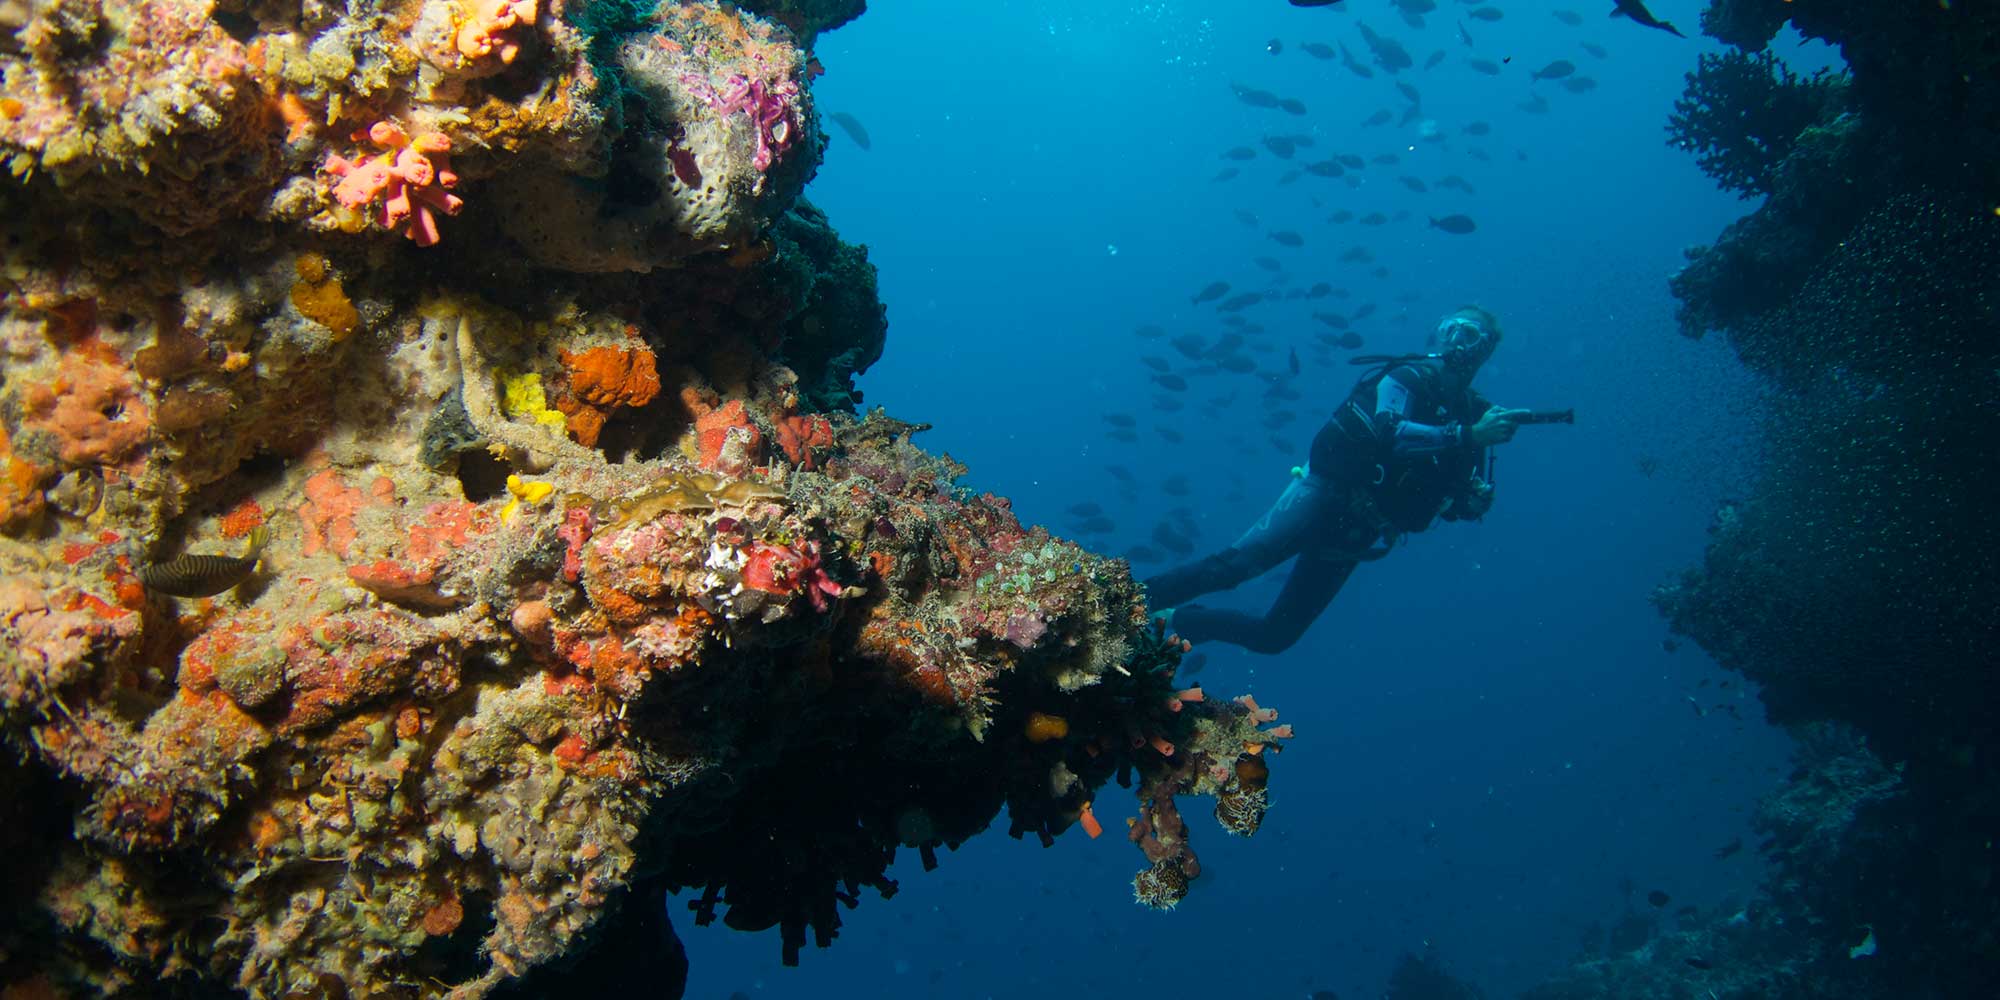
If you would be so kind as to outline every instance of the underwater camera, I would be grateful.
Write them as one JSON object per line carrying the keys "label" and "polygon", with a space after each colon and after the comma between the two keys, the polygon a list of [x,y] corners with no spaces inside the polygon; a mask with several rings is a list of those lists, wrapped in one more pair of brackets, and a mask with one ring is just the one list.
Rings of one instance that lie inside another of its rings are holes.
{"label": "underwater camera", "polygon": [[1520,425],[1541,424],[1574,424],[1574,408],[1566,408],[1561,410],[1530,410],[1514,419],[1515,423]]}

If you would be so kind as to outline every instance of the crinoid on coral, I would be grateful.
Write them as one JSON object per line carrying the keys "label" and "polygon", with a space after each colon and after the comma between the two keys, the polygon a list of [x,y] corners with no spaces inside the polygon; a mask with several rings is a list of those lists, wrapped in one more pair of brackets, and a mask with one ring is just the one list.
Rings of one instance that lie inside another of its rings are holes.
{"label": "crinoid on coral", "polygon": [[[707,251],[751,251],[766,228],[790,206],[816,170],[823,143],[807,83],[806,56],[789,30],[746,11],[711,3],[664,4],[648,17],[611,21],[592,42],[616,121],[625,124],[588,176],[580,172],[516,169],[497,178],[494,187],[499,220],[508,236],[543,266],[583,272],[646,271],[669,268]],[[604,15],[586,9],[578,16],[590,20]]]}

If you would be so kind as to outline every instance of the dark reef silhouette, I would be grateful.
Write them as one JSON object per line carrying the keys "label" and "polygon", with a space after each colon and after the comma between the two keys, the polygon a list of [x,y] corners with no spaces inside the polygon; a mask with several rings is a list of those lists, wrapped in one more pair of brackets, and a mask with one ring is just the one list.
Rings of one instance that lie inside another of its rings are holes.
{"label": "dark reef silhouette", "polygon": [[[2000,460],[1991,429],[2000,425],[2000,346],[1994,264],[2000,257],[2000,14],[1987,4],[1885,4],[1851,0],[1716,0],[1702,16],[1703,29],[1741,51],[1702,59],[1668,127],[1673,143],[1690,149],[1722,188],[1769,197],[1672,278],[1687,336],[1723,331],[1740,357],[1776,390],[1765,428],[1768,458],[1750,494],[1717,510],[1705,558],[1654,595],[1673,629],[1759,684],[1768,715],[1799,737],[1798,768],[1757,816],[1770,873],[1753,902],[1651,938],[1651,948],[1597,953],[1533,993],[1543,1000],[1591,995],[1765,997],[1977,996],[2000,977],[2000,897],[1992,892],[2000,811],[1994,647],[2000,632],[2000,521],[1992,507]],[[1762,53],[1784,23],[1846,55],[1846,74],[1798,78]]]}

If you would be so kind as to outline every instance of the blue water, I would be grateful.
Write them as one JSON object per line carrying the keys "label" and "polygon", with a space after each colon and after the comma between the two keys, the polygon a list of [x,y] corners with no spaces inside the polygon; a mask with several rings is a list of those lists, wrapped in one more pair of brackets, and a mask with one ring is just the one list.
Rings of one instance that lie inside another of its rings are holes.
{"label": "blue water", "polygon": [[[1438,313],[1471,300],[1499,313],[1509,336],[1478,385],[1502,406],[1576,406],[1576,427],[1528,428],[1498,453],[1498,504],[1482,525],[1442,525],[1362,570],[1301,644],[1275,658],[1211,647],[1204,683],[1278,707],[1300,736],[1273,766],[1274,809],[1256,839],[1226,837],[1200,807],[1186,807],[1205,872],[1178,911],[1160,915],[1132,904],[1128,882],[1141,857],[1120,835],[1127,792],[1100,793],[1106,838],[1065,837],[1051,850],[992,831],[925,872],[906,856],[895,900],[863,899],[834,947],[782,969],[777,938],[680,925],[695,964],[689,997],[1154,995],[1378,996],[1398,955],[1434,946],[1452,970],[1497,998],[1526,988],[1573,957],[1586,924],[1613,921],[1658,887],[1681,905],[1734,906],[1761,876],[1754,848],[1716,861],[1715,848],[1750,833],[1749,810],[1783,773],[1787,738],[1762,723],[1755,698],[1689,644],[1669,652],[1647,592],[1700,555],[1711,510],[1754,472],[1758,389],[1721,343],[1679,337],[1665,281],[1688,245],[1705,243],[1750,206],[1720,192],[1664,140],[1663,121],[1706,39],[1682,40],[1603,17],[1593,1],[1576,29],[1523,2],[1497,24],[1466,19],[1481,57],[1512,60],[1498,79],[1473,73],[1452,23],[1469,8],[1446,4],[1418,31],[1378,1],[1303,11],[1275,1],[886,3],[820,41],[819,108],[856,114],[873,134],[872,152],[836,135],[810,192],[848,240],[869,245],[892,321],[887,356],[860,381],[870,403],[937,428],[919,440],[970,465],[970,485],[1012,497],[1024,519],[1058,526],[1077,500],[1101,501],[1120,528],[1096,547],[1115,554],[1143,542],[1167,507],[1193,506],[1205,549],[1227,542],[1274,496],[1355,370],[1310,364],[1311,308],[1380,307],[1359,329],[1371,350],[1417,350]],[[1237,391],[1227,418],[1155,413],[1139,354],[1172,352],[1131,332],[1143,323],[1216,336],[1216,314],[1187,300],[1211,279],[1263,288],[1258,255],[1281,258],[1298,286],[1324,279],[1352,290],[1352,300],[1261,304],[1246,314],[1309,359],[1288,453],[1273,450],[1255,376],[1210,375],[1188,397]],[[1370,112],[1404,105],[1386,74],[1365,81],[1299,50],[1300,41],[1344,42],[1365,63],[1356,20],[1403,41],[1420,68],[1404,72],[1448,141],[1423,142],[1415,125],[1360,128]],[[1309,176],[1280,185],[1282,170],[1340,152],[1393,152],[1404,162],[1361,170],[1362,187]],[[1234,181],[1212,183],[1223,149],[1300,131],[1318,140],[1289,165],[1260,152]],[[1584,95],[1526,80],[1530,68],[1567,58],[1601,85]],[[1131,467],[1148,487],[1179,473],[1195,485],[1189,498],[1119,491],[1105,464]],[[1232,80],[1306,101],[1305,118],[1239,104]],[[1479,192],[1410,193],[1394,177],[1463,175]],[[1338,208],[1413,215],[1379,229],[1322,222]],[[1277,574],[1210,602],[1261,609],[1276,592]],[[1101,413],[1138,414],[1139,444],[1107,440]],[[1453,211],[1476,218],[1478,233],[1452,237],[1423,221]],[[1371,249],[1390,277],[1335,259],[1356,243]],[[1654,11],[1693,29],[1694,0],[1659,0]],[[1780,40],[1779,51],[1806,70],[1834,57]],[[1266,230],[1301,231],[1305,248],[1280,248]],[[1697,715],[1687,696],[1740,708]],[[1516,107],[1533,92],[1548,97],[1547,115]],[[1460,134],[1474,118],[1494,126],[1482,140]]]}

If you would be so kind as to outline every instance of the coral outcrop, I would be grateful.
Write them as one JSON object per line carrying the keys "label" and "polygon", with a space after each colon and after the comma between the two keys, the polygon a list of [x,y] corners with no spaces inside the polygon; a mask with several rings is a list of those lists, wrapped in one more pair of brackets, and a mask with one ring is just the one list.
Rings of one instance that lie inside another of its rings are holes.
{"label": "coral outcrop", "polygon": [[[929,864],[1007,811],[1014,836],[1102,832],[1110,781],[1132,784],[1146,901],[1171,906],[1200,872],[1174,797],[1213,794],[1224,829],[1247,835],[1263,821],[1272,752],[1292,734],[1269,709],[1172,686],[1183,643],[1152,629],[1128,568],[1016,519],[1005,499],[959,486],[963,468],[912,443],[921,427],[857,409],[853,378],[881,354],[886,323],[867,259],[797,197],[823,146],[811,107],[809,35],[859,11],[860,3],[774,6],[779,22],[726,4],[465,0],[301,6],[55,0],[0,7],[0,241],[0,724],[4,843],[20,859],[0,882],[0,984],[56,995],[146,995],[163,980],[194,994],[477,996],[620,940],[663,912],[657,892],[685,892],[695,920],[777,933],[786,960],[831,941],[862,886],[892,892],[886,866],[905,847]],[[200,588],[159,585],[201,570]]]}
{"label": "coral outcrop", "polygon": [[[573,170],[509,170],[493,180],[497,225],[539,265],[577,271],[651,271],[715,250],[745,250],[794,200],[812,175],[824,144],[807,85],[809,58],[790,33],[772,23],[714,5],[668,3],[651,16],[597,23],[587,52],[578,52],[576,74],[594,79],[607,119],[624,127],[594,137],[597,155]],[[580,19],[616,18],[621,5],[599,4],[578,9]]]}
{"label": "coral outcrop", "polygon": [[1987,166],[2000,157],[2000,60],[1992,41],[2000,32],[2000,13],[1985,5],[1882,5],[1859,0],[1715,0],[1702,17],[1705,30],[1747,53],[1762,53],[1777,30],[1789,22],[1805,36],[1838,46],[1847,60],[1849,80],[1793,77],[1767,56],[1732,54],[1703,58],[1669,126],[1673,143],[1697,150],[1726,187],[1772,194],[1764,206],[1726,231],[1713,249],[1698,251],[1674,283],[1684,333],[1697,337],[1711,330],[1735,330],[1740,321],[1784,301],[1869,209],[1913,186],[1979,193],[1997,183]]}
{"label": "coral outcrop", "polygon": [[[1710,32],[1748,51],[1761,51],[1782,24],[1839,46],[1849,65],[1844,86],[1788,79],[1765,59],[1705,59],[1671,127],[1708,152],[1720,182],[1768,192],[1767,200],[1672,280],[1686,334],[1725,330],[1741,359],[1769,383],[1763,466],[1749,494],[1718,509],[1703,562],[1660,588],[1654,598],[1672,627],[1757,683],[1771,719],[1791,726],[1807,747],[1799,773],[1760,818],[1776,875],[1746,907],[1697,918],[1635,951],[1586,964],[1551,995],[1778,996],[1980,995],[2000,974],[2000,909],[1991,890],[2000,823],[1993,637],[2000,634],[2000,535],[1990,514],[1991,484],[2000,471],[1989,429],[2000,420],[2000,344],[1992,261],[2000,258],[2000,177],[1990,171],[2000,144],[2000,101],[1994,100],[2000,20],[1989,6],[1872,4],[1849,0],[1715,0],[1703,22]],[[1723,124],[1788,104],[1798,131],[1787,139],[1780,114],[1735,134]]]}
{"label": "coral outcrop", "polygon": [[1676,629],[1695,637],[1721,661],[1764,682],[1767,702],[1781,722],[1833,716],[1861,725],[1885,749],[1897,755],[1953,753],[1956,739],[1995,710],[1986,660],[2000,618],[1992,599],[2000,590],[1994,558],[2000,539],[1981,501],[1997,466],[1983,427],[1997,416],[1992,395],[1979,386],[2000,361],[1991,333],[1996,317],[1990,263],[2000,251],[2000,227],[1966,202],[1922,191],[1891,200],[1866,218],[1785,304],[1744,323],[1736,339],[1744,358],[1796,390],[1772,401],[1774,446],[1755,494],[1719,512],[1705,564],[1659,592],[1658,601]]}

